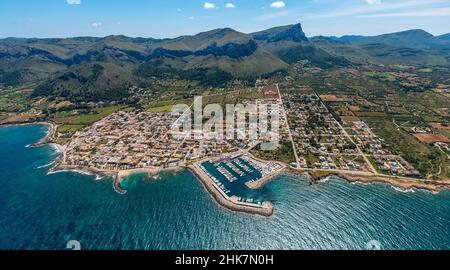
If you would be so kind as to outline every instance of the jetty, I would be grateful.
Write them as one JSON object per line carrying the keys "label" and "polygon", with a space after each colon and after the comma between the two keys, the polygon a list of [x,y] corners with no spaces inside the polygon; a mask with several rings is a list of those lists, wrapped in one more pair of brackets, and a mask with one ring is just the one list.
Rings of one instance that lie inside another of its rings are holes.
{"label": "jetty", "polygon": [[245,212],[252,214],[256,214],[269,217],[273,214],[274,210],[273,206],[270,202],[256,203],[252,203],[248,202],[240,201],[238,197],[234,195],[232,196],[227,195],[218,184],[219,183],[214,182],[212,178],[208,176],[204,169],[199,164],[195,164],[188,167],[193,173],[201,182],[208,191],[218,203],[224,207],[233,211]]}

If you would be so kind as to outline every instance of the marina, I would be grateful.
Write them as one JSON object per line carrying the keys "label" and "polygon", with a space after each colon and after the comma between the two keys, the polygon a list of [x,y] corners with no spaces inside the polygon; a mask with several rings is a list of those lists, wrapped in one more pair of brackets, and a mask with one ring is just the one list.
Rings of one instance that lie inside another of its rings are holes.
{"label": "marina", "polygon": [[[106,177],[98,181],[92,176],[77,173],[63,172],[56,174],[47,174],[48,168],[35,169],[56,159],[55,152],[52,147],[24,148],[46,134],[43,126],[24,126],[0,129],[1,153],[16,153],[0,164],[6,205],[16,206],[1,208],[2,225],[1,238],[12,240],[0,242],[1,248],[58,249],[65,248],[65,239],[78,239],[86,250],[113,249],[197,249],[201,248],[222,249],[248,248],[253,249],[273,249],[281,247],[288,249],[323,249],[330,248],[363,249],[368,239],[383,237],[384,249],[449,249],[448,218],[450,194],[447,189],[437,194],[416,189],[414,193],[399,192],[385,184],[364,185],[348,183],[341,178],[333,177],[326,183],[312,185],[302,176],[285,174],[257,191],[256,196],[272,202],[276,210],[271,215],[269,205],[266,210],[242,203],[238,204],[226,199],[216,189],[209,180],[211,190],[204,191],[201,183],[187,171],[183,170],[177,173],[163,173],[159,181],[137,180],[145,176],[130,176],[135,179],[125,197],[111,191],[112,178]],[[333,226],[348,221],[361,222],[361,226],[369,229],[361,231],[352,226]],[[269,218],[231,213],[224,208],[247,213],[266,214]],[[205,241],[197,236],[200,229],[208,239],[217,239],[217,242]],[[397,224],[404,224],[408,234],[398,234]],[[224,207],[216,207],[216,203],[206,196],[211,194]],[[110,240],[118,228],[120,237]],[[28,222],[16,218],[17,214],[23,216]],[[147,213],[141,218],[135,218],[136,214]],[[23,195],[17,196],[18,185]],[[413,222],[402,223],[405,217]],[[321,241],[325,236],[330,242]],[[311,228],[311,222],[318,225]],[[285,230],[297,226],[295,230]],[[179,233],[180,228],[187,233]],[[317,235],[317,230],[325,234]],[[338,212],[342,215],[330,215]],[[76,216],[73,212],[82,213]]]}
{"label": "marina", "polygon": [[215,161],[207,161],[201,162],[198,166],[202,173],[206,178],[212,182],[214,187],[226,198],[231,201],[252,207],[263,207],[264,203],[265,203],[264,198],[257,189],[250,188],[250,184],[258,182],[277,171],[277,176],[284,168],[276,163],[261,163],[255,160],[246,154],[229,158],[222,158]]}

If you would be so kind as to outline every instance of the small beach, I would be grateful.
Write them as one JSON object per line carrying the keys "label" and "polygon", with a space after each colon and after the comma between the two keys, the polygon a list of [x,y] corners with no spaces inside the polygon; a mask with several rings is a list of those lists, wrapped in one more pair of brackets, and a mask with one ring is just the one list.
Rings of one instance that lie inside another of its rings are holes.
{"label": "small beach", "polygon": [[[352,183],[357,182],[373,184],[374,183],[384,183],[389,184],[400,190],[422,189],[432,191],[434,194],[450,187],[450,181],[442,180],[433,182],[407,178],[403,177],[398,177],[378,175],[372,175],[368,173],[348,172],[340,171],[335,173],[326,171],[296,170],[291,168],[287,171],[291,173],[300,175],[305,174],[311,179],[311,183],[316,183],[321,181],[321,179],[328,178],[333,176],[342,178]],[[120,184],[124,179],[137,174],[145,174],[149,177],[154,177],[165,171],[175,171],[185,169],[177,167],[165,169],[157,168],[141,168],[125,170],[102,170],[96,168],[64,165],[65,147],[52,142],[57,128],[54,124],[48,123],[37,123],[33,125],[42,125],[47,127],[47,131],[45,136],[30,146],[41,146],[49,144],[56,148],[60,154],[55,165],[49,172],[66,171],[83,171],[89,174],[94,174],[98,177],[108,176],[114,178],[113,187],[116,192],[120,194],[126,194],[127,191],[122,188]],[[229,196],[225,194],[219,194],[222,192],[219,187],[215,187],[213,182],[211,186],[209,183],[213,181],[204,174],[196,165],[188,167],[198,178],[219,204],[231,210],[257,214],[268,216],[272,215],[274,211],[273,206],[270,202],[264,202],[262,207],[255,207],[250,204],[246,205],[246,202],[240,202],[241,197],[237,196]],[[245,183],[248,188],[257,190],[263,187],[278,176],[285,169],[289,167],[285,164],[279,163],[284,169],[278,172],[261,177],[258,181],[252,181]],[[9,125],[12,126],[32,126],[32,124]],[[256,162],[268,162],[263,161],[251,156]]]}

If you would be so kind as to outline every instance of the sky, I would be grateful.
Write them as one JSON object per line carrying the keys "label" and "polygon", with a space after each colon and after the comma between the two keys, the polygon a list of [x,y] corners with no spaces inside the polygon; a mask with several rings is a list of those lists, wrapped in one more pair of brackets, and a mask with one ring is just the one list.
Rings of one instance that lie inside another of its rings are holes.
{"label": "sky", "polygon": [[94,36],[123,35],[135,37],[171,38],[183,35],[190,35],[217,28],[229,27],[247,33],[266,29],[271,27],[298,23],[302,24],[304,31],[309,37],[318,35],[339,36],[352,34],[365,35],[375,35],[412,29],[423,29],[435,35],[450,33],[450,0],[286,0],[282,1],[268,0],[100,0],[0,0],[0,38],[11,37],[22,37],[57,38],[80,36]]}

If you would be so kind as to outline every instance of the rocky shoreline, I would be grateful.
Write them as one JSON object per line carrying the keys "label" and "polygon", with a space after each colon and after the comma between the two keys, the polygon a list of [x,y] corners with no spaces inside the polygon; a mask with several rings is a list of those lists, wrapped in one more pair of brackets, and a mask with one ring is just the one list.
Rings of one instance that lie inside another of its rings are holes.
{"label": "rocky shoreline", "polygon": [[[333,176],[338,177],[352,183],[361,182],[359,183],[372,184],[379,183],[388,184],[401,190],[417,189],[430,191],[436,193],[446,189],[450,189],[450,183],[445,182],[441,183],[426,182],[414,179],[403,179],[399,177],[382,176],[374,175],[360,175],[349,173],[335,173],[323,172],[317,173],[313,171],[303,171],[291,168],[285,169],[281,172],[275,175],[268,177],[262,181],[258,182],[258,186],[248,187],[255,189],[260,188],[276,178],[284,172],[293,175],[302,176],[307,177],[308,181],[313,185],[317,184],[326,179]],[[259,207],[243,204],[233,201],[231,197],[226,198],[213,186],[212,182],[207,179],[194,166],[188,166],[187,169],[201,182],[204,187],[217,203],[228,210],[253,214],[269,217],[273,215],[274,211],[273,205],[269,202],[265,202],[264,207]],[[95,168],[65,165],[58,164],[50,170],[50,172],[67,171],[78,171],[103,176],[114,177],[113,187],[116,192],[123,195],[127,192],[120,187],[121,181],[125,178],[132,175],[142,173],[147,173],[149,177],[155,176],[164,171],[175,171],[183,168],[177,168],[162,170],[154,168],[147,168],[131,170],[115,171],[100,170]]]}
{"label": "rocky shoreline", "polygon": [[377,184],[375,183],[383,184],[387,184],[404,191],[411,189],[425,190],[430,192],[437,193],[448,188],[450,191],[450,181],[443,180],[429,181],[418,179],[385,175],[380,175],[360,174],[353,172],[335,172],[299,170],[291,168],[288,172],[289,174],[296,175],[306,176],[311,184],[317,184],[330,177],[337,177],[345,180],[350,183]]}
{"label": "rocky shoreline", "polygon": [[[57,161],[57,165],[50,169],[49,173],[54,173],[66,171],[81,172],[94,175],[112,177],[113,179],[113,187],[116,192],[122,195],[128,193],[120,185],[121,181],[125,178],[135,174],[146,173],[149,177],[158,175],[163,172],[173,171],[177,171],[183,168],[177,168],[162,170],[155,168],[144,168],[140,169],[116,171],[104,170],[100,170],[96,168],[68,165],[64,165]],[[211,182],[203,176],[192,166],[186,167],[202,184],[208,192],[218,204],[232,211],[244,212],[250,214],[256,214],[269,217],[274,213],[273,205],[269,202],[265,202],[261,207],[253,206],[249,204],[241,203],[233,200],[233,198],[226,198],[215,188]],[[280,174],[278,174],[270,177],[265,180],[266,183]]]}
{"label": "rocky shoreline", "polygon": [[419,179],[415,180],[403,178],[399,177],[399,178],[387,176],[379,176],[377,175],[364,177],[341,174],[333,175],[342,178],[352,183],[358,182],[370,184],[380,183],[387,184],[398,188],[402,190],[415,189],[431,191],[431,192],[436,193],[446,189],[450,189],[450,182],[442,181],[423,181]]}
{"label": "rocky shoreline", "polygon": [[[306,176],[311,184],[316,184],[332,176],[338,177],[352,183],[358,182],[370,184],[377,183],[384,183],[403,190],[416,189],[429,191],[436,193],[446,189],[450,189],[450,180],[440,180],[432,181],[384,175],[378,175],[361,172],[335,172],[315,170],[307,170],[297,169],[286,166],[282,172],[264,178],[253,185],[248,185],[248,188],[257,189],[262,187],[284,172],[294,175]],[[183,168],[177,168],[162,170],[155,168],[145,168],[141,169],[117,171],[107,170],[101,170],[96,168],[67,165],[63,164],[64,158],[64,147],[54,143],[57,126],[55,124],[46,122],[37,122],[33,123],[11,124],[0,126],[1,127],[36,125],[44,125],[50,128],[45,137],[30,146],[33,147],[38,147],[50,144],[54,144],[61,151],[61,155],[57,158],[55,166],[50,169],[49,173],[54,173],[62,171],[77,171],[100,176],[114,177],[113,186],[114,190],[120,194],[126,194],[126,190],[123,190],[120,186],[121,181],[128,176],[139,173],[148,173],[149,176],[154,176],[164,171],[179,170]],[[256,214],[269,217],[274,213],[273,205],[267,201],[262,207],[258,207],[244,204],[225,197],[215,188],[211,182],[207,179],[193,166],[187,167],[196,178],[202,183],[205,188],[218,203],[222,206],[233,211],[245,212],[251,214]]]}

